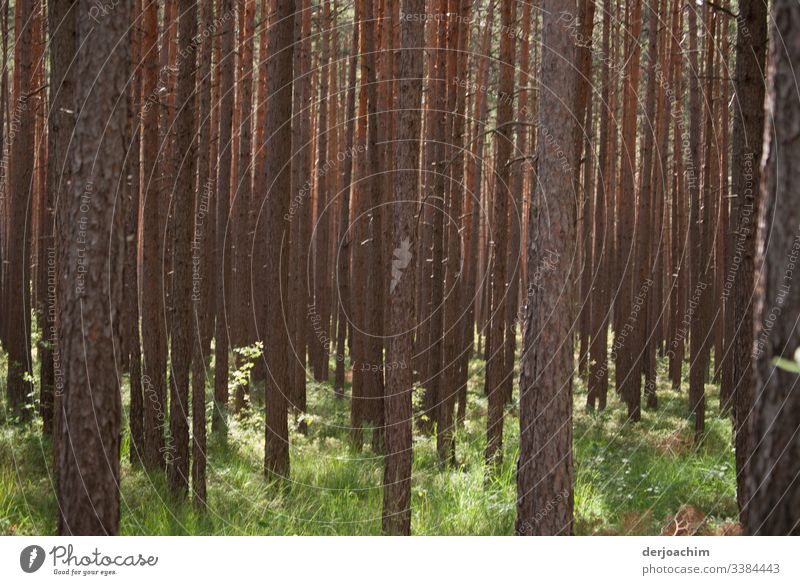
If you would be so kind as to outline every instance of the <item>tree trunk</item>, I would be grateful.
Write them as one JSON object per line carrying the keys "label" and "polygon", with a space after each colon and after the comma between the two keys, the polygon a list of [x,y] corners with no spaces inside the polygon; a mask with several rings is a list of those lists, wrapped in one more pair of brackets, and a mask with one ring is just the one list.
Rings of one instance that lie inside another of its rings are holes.
{"label": "tree trunk", "polygon": [[[796,33],[800,17],[800,4],[789,0],[775,0],[773,7],[766,103],[769,125],[765,134],[762,192],[764,203],[759,215],[758,250],[760,260],[757,285],[753,404],[749,425],[752,446],[747,481],[749,500],[746,517],[746,532],[752,535],[800,535],[800,447],[797,424],[800,419],[800,377],[796,370],[800,335],[797,324],[800,314],[800,287],[793,279],[793,271],[800,256],[800,165],[800,142],[796,139],[800,122],[800,111],[795,84],[795,73],[800,65],[800,38]],[[755,44],[760,40],[760,31],[753,33]],[[761,18],[753,23],[761,29]]]}
{"label": "tree trunk", "polygon": [[504,325],[505,321],[508,212],[511,195],[509,187],[509,163],[512,157],[515,50],[516,3],[503,3],[501,8],[502,36],[501,34],[498,93],[497,129],[495,133],[497,152],[495,163],[494,226],[492,251],[491,316],[490,323],[489,356],[486,366],[486,393],[488,397],[487,442],[485,457],[487,465],[491,468],[498,468],[502,461],[502,445],[504,397],[502,393],[503,379],[512,373],[507,371],[504,357]]}
{"label": "tree trunk", "polygon": [[754,398],[751,360],[753,341],[754,258],[760,195],[762,149],[764,132],[764,107],[765,86],[763,78],[767,40],[767,21],[768,7],[766,1],[746,2],[740,8],[740,17],[737,23],[736,60],[734,79],[735,96],[732,137],[732,198],[731,221],[735,233],[730,267],[734,281],[725,316],[726,321],[733,321],[734,336],[730,341],[730,368],[724,370],[722,384],[733,398],[733,405],[737,478],[737,498],[742,526],[747,526],[749,464],[752,445],[749,429],[749,420]]}
{"label": "tree trunk", "polygon": [[232,138],[234,83],[234,27],[233,0],[221,0],[220,8],[222,13],[217,16],[223,19],[222,23],[219,66],[220,76],[219,133],[218,145],[216,231],[216,305],[214,406],[211,430],[224,433],[227,427],[229,351],[230,338],[227,296],[230,292],[231,259],[227,253],[230,209],[231,169],[232,161]]}
{"label": "tree trunk", "polygon": [[60,535],[115,535],[119,529],[119,473],[121,404],[114,352],[119,336],[113,317],[122,308],[122,285],[124,242],[120,209],[114,203],[117,193],[125,186],[125,143],[127,106],[118,104],[116,97],[125,95],[129,64],[128,43],[122,42],[130,28],[128,3],[121,4],[102,27],[95,27],[89,13],[94,5],[87,0],[77,2],[78,50],[74,64],[76,85],[76,126],[70,144],[71,186],[69,200],[59,207],[59,228],[66,246],[61,255],[66,278],[60,290],[60,325],[65,343],[64,356],[69,361],[67,387],[60,412],[63,447],[58,464],[60,524]]}
{"label": "tree trunk", "polygon": [[628,4],[628,20],[631,33],[626,36],[627,47],[625,52],[626,68],[623,77],[623,106],[621,139],[620,188],[618,209],[616,262],[619,280],[615,306],[616,315],[614,353],[616,364],[615,381],[617,390],[623,400],[627,404],[628,416],[632,421],[638,421],[640,417],[639,403],[636,398],[640,391],[640,387],[635,357],[639,350],[635,342],[634,330],[638,317],[634,309],[635,295],[640,293],[633,285],[639,280],[635,278],[636,248],[633,244],[635,236],[635,222],[636,196],[635,192],[637,115],[638,91],[640,72],[640,48],[642,0],[631,0]]}
{"label": "tree trunk", "polygon": [[159,90],[158,3],[154,0],[143,0],[142,79],[142,165],[143,169],[142,260],[141,296],[142,306],[143,374],[142,378],[144,407],[144,465],[149,471],[164,467],[164,427],[167,406],[166,399],[165,377],[167,356],[165,314],[162,281],[162,244],[164,220],[161,208],[157,158],[159,151],[158,123],[160,106]]}
{"label": "tree trunk", "polygon": [[[520,393],[520,453],[517,468],[517,506],[516,533],[523,535],[567,535],[572,533],[573,513],[572,414],[573,328],[576,310],[573,303],[574,269],[568,269],[562,278],[544,278],[531,289],[532,297],[527,305],[521,368]],[[564,74],[562,62],[573,62],[576,50],[564,15],[575,9],[571,0],[544,0],[543,5],[540,86],[551,90],[539,94],[539,121],[543,139],[539,140],[537,150],[539,165],[533,204],[535,215],[531,218],[528,251],[529,267],[539,266],[549,253],[572,259],[576,251],[576,214],[572,178],[577,157],[574,129],[575,121],[569,107],[575,101],[576,77]]]}
{"label": "tree trunk", "polygon": [[5,345],[8,354],[7,383],[6,387],[9,411],[15,416],[27,419],[30,415],[29,406],[33,401],[33,386],[27,374],[33,371],[31,355],[31,312],[30,283],[31,278],[30,261],[31,257],[30,236],[34,180],[34,112],[32,101],[32,52],[33,32],[32,21],[34,6],[33,0],[18,0],[15,5],[14,98],[11,116],[18,127],[11,142],[10,163],[7,186],[10,207],[8,218],[9,245],[7,249],[6,298],[5,316],[7,320]]}
{"label": "tree trunk", "polygon": [[[398,62],[398,97],[396,170],[394,184],[394,219],[393,242],[396,253],[393,263],[397,269],[404,265],[389,296],[391,330],[394,334],[389,341],[387,364],[411,363],[414,323],[415,290],[416,220],[417,202],[419,198],[419,161],[423,64],[424,25],[421,18],[405,18],[400,21],[401,47]],[[390,367],[387,372],[387,393],[385,403],[385,427],[384,492],[382,519],[382,532],[391,535],[409,535],[411,525],[410,497],[412,458],[412,375],[410,367]],[[402,0],[401,11],[406,16],[423,15],[425,10],[425,0]]]}
{"label": "tree trunk", "polygon": [[359,32],[359,16],[358,11],[360,4],[356,1],[354,19],[352,29],[352,39],[349,60],[348,87],[346,101],[345,160],[343,166],[341,192],[342,201],[340,211],[340,239],[338,244],[337,265],[337,289],[339,293],[339,308],[335,378],[336,397],[344,398],[345,372],[345,347],[348,324],[353,305],[351,301],[350,272],[351,245],[353,241],[353,235],[350,230],[350,211],[352,172],[355,161],[354,146],[356,91],[356,77],[358,62]]}
{"label": "tree trunk", "polygon": [[285,293],[288,285],[288,238],[289,226],[284,218],[288,215],[291,184],[290,151],[284,146],[291,143],[291,130],[294,44],[293,39],[294,16],[296,8],[294,0],[271,0],[269,21],[270,29],[267,58],[267,126],[265,134],[267,138],[266,176],[273,178],[267,193],[265,234],[262,240],[270,252],[267,257],[267,280],[264,295],[266,319],[265,330],[268,341],[263,349],[267,369],[266,392],[265,471],[266,477],[289,478],[289,445],[286,392],[288,388],[290,340],[284,322]]}
{"label": "tree trunk", "polygon": [[592,303],[593,315],[591,330],[587,407],[591,410],[598,408],[603,411],[606,407],[608,384],[608,363],[607,346],[609,307],[609,259],[611,248],[609,240],[612,233],[607,227],[613,223],[613,215],[609,218],[606,213],[608,199],[613,196],[610,167],[610,159],[614,150],[610,143],[610,118],[613,114],[613,107],[610,102],[610,39],[612,0],[605,0],[603,11],[602,54],[608,57],[602,61],[601,87],[600,135],[598,167],[600,172],[596,187],[596,196],[594,210],[594,257],[593,266],[595,273]]}
{"label": "tree trunk", "polygon": [[[193,502],[198,508],[205,504],[207,495],[206,476],[207,459],[206,420],[206,368],[210,355],[210,342],[213,326],[213,316],[210,300],[213,281],[213,258],[214,218],[213,210],[214,172],[211,166],[211,89],[212,36],[204,33],[199,48],[197,79],[198,135],[199,154],[196,187],[197,198],[194,211],[194,230],[191,244],[192,272],[191,312],[193,341],[192,370],[192,442],[191,465]],[[210,1],[201,4],[200,15],[201,31],[212,31],[214,20],[214,6]]]}
{"label": "tree trunk", "polygon": [[[768,123],[764,144],[762,194],[764,204],[759,213],[757,274],[752,413],[747,421],[750,437],[749,463],[746,469],[748,503],[745,516],[747,533],[754,535],[800,535],[800,443],[797,432],[797,422],[800,418],[800,378],[796,370],[800,335],[797,328],[800,309],[800,286],[791,278],[800,253],[800,238],[797,227],[800,223],[800,143],[796,140],[800,117],[794,74],[800,64],[800,40],[795,31],[800,18],[800,4],[785,0],[775,0],[772,7],[766,119]],[[744,27],[752,22],[753,61],[759,58],[757,50],[762,39],[763,7],[759,6],[749,14],[753,20],[742,22]],[[746,73],[756,63],[744,63],[740,83],[753,83]],[[747,413],[741,412],[736,418],[744,422]],[[757,124],[760,116],[747,121]],[[755,90],[747,98],[758,96]],[[743,402],[737,399],[737,411]]]}
{"label": "tree trunk", "polygon": [[170,449],[167,454],[169,488],[174,495],[185,498],[189,485],[189,376],[192,358],[192,318],[191,303],[193,278],[192,265],[192,247],[195,207],[195,177],[197,145],[195,139],[194,111],[196,59],[196,45],[194,41],[197,28],[197,6],[195,0],[183,0],[180,7],[179,34],[179,48],[177,92],[176,137],[175,152],[179,157],[174,164],[178,174],[174,194],[173,229],[174,307],[171,342]]}

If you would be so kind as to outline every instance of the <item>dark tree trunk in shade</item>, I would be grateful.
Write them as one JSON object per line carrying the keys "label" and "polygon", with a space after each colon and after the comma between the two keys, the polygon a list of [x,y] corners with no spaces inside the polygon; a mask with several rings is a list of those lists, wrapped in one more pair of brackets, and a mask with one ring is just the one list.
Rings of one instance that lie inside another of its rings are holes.
{"label": "dark tree trunk in shade", "polygon": [[[332,209],[329,205],[328,173],[318,172],[316,177],[317,189],[317,217],[314,230],[317,252],[315,256],[315,300],[314,309],[319,320],[313,326],[316,334],[309,342],[318,346],[312,354],[315,358],[313,364],[314,376],[317,381],[325,381],[328,377],[330,344],[329,340],[330,322],[330,297],[331,287],[328,250],[330,246],[331,232]],[[316,163],[318,171],[328,166],[328,104],[330,44],[329,22],[330,18],[330,0],[323,0],[322,5],[322,19],[320,25],[321,61],[318,66],[319,82],[319,116],[316,137],[317,152]]]}
{"label": "dark tree trunk in shade", "polygon": [[364,0],[362,7],[363,11],[363,59],[367,88],[368,103],[367,134],[368,138],[367,147],[368,169],[365,189],[368,194],[369,215],[369,260],[368,264],[369,284],[367,291],[365,324],[368,334],[365,341],[366,349],[366,368],[365,376],[369,381],[366,386],[368,392],[367,399],[366,417],[373,426],[373,447],[377,452],[381,448],[384,413],[383,403],[384,387],[383,348],[383,301],[384,297],[383,258],[383,207],[381,199],[381,159],[378,145],[378,98],[376,74],[373,7],[370,0]]}
{"label": "dark tree trunk in shade", "polygon": [[353,153],[355,126],[356,86],[356,77],[358,62],[359,30],[358,21],[358,4],[356,2],[349,62],[348,83],[345,119],[345,161],[343,165],[342,175],[340,219],[340,238],[337,249],[337,263],[335,285],[339,298],[339,311],[337,331],[337,346],[335,377],[335,395],[340,398],[344,397],[345,371],[345,346],[348,324],[352,308],[350,280],[350,263],[353,235],[350,229],[350,210],[352,171],[355,163]]}
{"label": "dark tree trunk in shade", "polygon": [[[45,433],[53,433],[53,417],[54,393],[63,393],[64,383],[58,340],[56,317],[56,290],[58,262],[54,237],[56,205],[66,199],[70,166],[67,159],[69,139],[73,131],[74,117],[68,114],[74,99],[74,81],[69,69],[75,55],[75,19],[74,0],[59,0],[51,3],[48,14],[50,37],[50,87],[59,89],[50,92],[48,140],[47,177],[47,195],[48,219],[44,226],[47,235],[39,241],[48,249],[46,272],[47,276],[44,297],[45,327],[41,334],[45,343],[42,344],[41,409]],[[55,355],[59,356],[58,371],[56,371]],[[134,150],[132,157],[138,159],[138,150]],[[131,247],[136,249],[135,240]],[[138,211],[138,196],[136,200]]]}
{"label": "dark tree trunk in shade", "polygon": [[[689,77],[689,127],[690,155],[686,171],[687,175],[689,202],[689,212],[688,225],[691,273],[688,302],[690,306],[701,307],[703,292],[707,285],[702,277],[703,263],[709,260],[703,257],[703,241],[700,211],[700,141],[702,136],[701,121],[701,97],[697,31],[697,6],[689,5],[688,11]],[[699,428],[704,421],[705,413],[704,389],[706,370],[702,362],[703,352],[702,347],[706,333],[702,328],[699,309],[695,309],[691,317],[690,332],[690,364],[689,410],[695,420],[695,432],[699,436]]]}
{"label": "dark tree trunk in shade", "polygon": [[[653,194],[652,171],[654,164],[656,93],[658,18],[657,1],[647,0],[647,29],[648,41],[646,86],[644,104],[645,116],[643,121],[640,145],[641,157],[640,186],[637,201],[637,213],[634,288],[636,295],[631,315],[634,329],[631,346],[627,349],[634,354],[630,374],[629,413],[633,413],[633,421],[640,418],[642,391],[641,381],[648,359],[647,350],[652,332],[648,308],[654,297],[655,277],[652,270],[652,260],[650,252],[652,234],[652,220]],[[648,406],[654,407],[655,387],[653,386],[648,397]]]}
{"label": "dark tree trunk in shade", "polygon": [[[238,0],[239,26],[240,43],[238,49],[239,55],[237,89],[238,106],[238,147],[232,206],[232,279],[233,313],[232,343],[235,349],[247,347],[253,342],[255,335],[251,299],[253,295],[251,282],[252,268],[251,259],[250,212],[253,197],[252,138],[254,78],[253,71],[253,54],[255,15],[255,0]],[[249,399],[249,376],[235,384],[232,412],[238,414],[245,408]],[[235,358],[237,370],[249,359],[237,351]]]}
{"label": "dark tree trunk in shade", "polygon": [[61,251],[65,280],[60,283],[60,324],[64,341],[63,354],[69,363],[67,387],[59,412],[63,447],[58,461],[60,522],[59,533],[63,535],[115,535],[119,529],[119,473],[121,404],[114,352],[119,339],[115,317],[122,307],[122,281],[125,243],[120,207],[113,204],[125,187],[127,104],[115,98],[125,95],[130,58],[125,36],[130,32],[129,2],[122,2],[100,28],[95,25],[89,14],[94,4],[87,0],[77,2],[78,50],[74,64],[76,123],[69,149],[69,162],[72,181],[68,201],[59,207],[58,225],[66,247]]}
{"label": "dark tree trunk in shade", "polygon": [[33,68],[32,63],[33,41],[32,18],[35,4],[33,0],[20,0],[15,4],[14,73],[14,99],[10,109],[18,128],[10,147],[10,170],[8,174],[6,187],[9,194],[7,262],[5,282],[6,304],[4,315],[6,337],[5,342],[8,362],[6,388],[8,409],[13,415],[27,419],[30,413],[28,407],[32,402],[33,386],[27,374],[33,371],[31,356],[31,309],[30,286],[31,274],[30,261],[31,257],[30,232],[32,221],[34,166],[34,112],[31,94],[34,89],[32,85]]}
{"label": "dark tree trunk in shade", "polygon": [[457,81],[468,77],[468,40],[471,3],[466,0],[450,0],[450,49],[448,53],[448,110],[454,112],[449,123],[451,130],[450,147],[448,155],[448,188],[450,192],[447,227],[447,254],[445,291],[444,334],[445,340],[443,364],[443,395],[439,401],[437,443],[438,454],[441,462],[455,464],[454,410],[457,397],[460,393],[459,369],[461,365],[461,354],[465,351],[463,329],[464,280],[466,276],[462,254],[462,216],[465,194],[463,189],[464,167],[463,155],[466,101],[465,92]]}
{"label": "dark tree trunk in shade", "polygon": [[[609,60],[604,60],[602,64],[601,85],[600,128],[598,161],[599,175],[596,186],[594,210],[594,223],[593,242],[594,252],[593,267],[594,271],[592,296],[592,321],[591,328],[587,407],[591,410],[595,408],[602,410],[606,408],[608,385],[608,360],[607,345],[609,310],[609,260],[611,249],[609,241],[613,233],[610,227],[613,222],[613,214],[610,218],[606,213],[608,198],[613,196],[613,182],[611,184],[610,159],[614,151],[610,141],[610,119],[613,114],[610,91],[610,69]],[[602,16],[602,54],[610,56],[611,0],[604,0]]]}
{"label": "dark tree trunk in shade", "polygon": [[[193,267],[190,317],[192,321],[192,361],[191,388],[192,416],[191,489],[194,504],[199,507],[205,504],[207,496],[206,473],[207,466],[206,411],[206,395],[207,364],[210,360],[210,342],[213,325],[213,312],[208,310],[213,282],[213,247],[214,227],[213,170],[211,164],[211,89],[212,36],[204,35],[198,47],[197,93],[196,102],[198,109],[198,169],[196,183],[196,199],[194,213],[194,228],[191,249]],[[200,7],[200,23],[201,31],[211,30],[214,19],[213,3],[205,2]]]}
{"label": "dark tree trunk in shade", "polygon": [[284,217],[288,215],[291,184],[290,151],[284,146],[291,144],[292,93],[293,87],[293,31],[296,6],[294,0],[270,0],[268,49],[266,57],[267,91],[267,125],[265,134],[267,138],[266,176],[273,178],[267,192],[263,241],[270,253],[267,257],[267,280],[264,294],[267,342],[264,348],[264,356],[267,369],[266,390],[265,473],[268,478],[289,478],[289,444],[286,394],[289,387],[289,363],[290,341],[284,318],[287,306],[285,297],[288,283],[288,258],[289,226]]}
{"label": "dark tree trunk in shade", "polygon": [[[516,533],[524,535],[568,535],[572,533],[574,473],[572,455],[572,419],[573,327],[576,309],[573,304],[574,269],[564,271],[562,278],[545,278],[534,288],[527,308],[521,366],[520,395],[520,451],[517,469],[517,506]],[[576,250],[576,214],[571,177],[577,158],[574,130],[575,121],[569,107],[575,98],[576,80],[573,75],[564,75],[562,63],[574,61],[575,48],[565,20],[558,16],[575,9],[571,0],[543,0],[540,85],[552,91],[539,93],[539,124],[553,138],[538,142],[538,176],[532,206],[536,211],[529,226],[528,266],[539,266],[546,251],[554,252],[563,258],[572,258]]]}
{"label": "dark tree trunk in shade", "polygon": [[142,271],[140,285],[141,289],[143,358],[144,446],[143,460],[146,468],[153,471],[164,467],[164,427],[167,410],[165,381],[167,352],[165,313],[162,282],[162,247],[164,219],[161,206],[157,156],[159,152],[158,124],[160,107],[159,90],[158,5],[155,0],[143,0],[142,29],[142,164],[143,169],[142,204]]}
{"label": "dark tree trunk in shade", "polygon": [[212,421],[212,430],[218,432],[227,432],[229,349],[230,344],[228,302],[230,291],[231,258],[227,252],[230,209],[230,195],[232,156],[232,136],[234,85],[234,31],[233,0],[221,0],[220,7],[222,14],[217,17],[225,16],[222,23],[219,60],[220,82],[218,159],[217,163],[216,224],[216,299],[214,407]]}
{"label": "dark tree trunk in shade", "polygon": [[176,132],[175,152],[178,156],[174,164],[177,173],[173,199],[173,230],[174,304],[171,341],[170,410],[170,448],[167,453],[169,489],[174,495],[185,497],[189,487],[189,377],[191,368],[193,327],[191,305],[193,279],[192,266],[192,248],[195,208],[195,179],[197,146],[195,128],[195,103],[196,47],[194,40],[197,28],[197,3],[193,0],[182,0],[180,7],[179,34],[179,49],[181,57],[178,61]]}
{"label": "dark tree trunk in shade", "polygon": [[642,0],[631,0],[627,5],[627,19],[632,34],[625,36],[625,70],[623,74],[623,106],[621,136],[620,185],[618,211],[616,261],[618,269],[618,290],[613,292],[616,319],[614,353],[616,370],[615,381],[617,391],[627,405],[628,417],[633,421],[638,421],[641,415],[639,395],[640,391],[639,374],[635,367],[639,350],[636,346],[636,339],[631,333],[640,317],[633,306],[641,292],[635,285],[638,280],[635,276],[636,250],[634,243],[636,226],[635,217],[636,206],[635,179],[638,159],[636,149],[638,89],[640,74],[640,40],[642,24]]}
{"label": "dark tree trunk in shade", "polygon": [[[796,34],[800,19],[800,4],[792,0],[774,0],[772,11],[766,106],[768,125],[765,135],[762,175],[763,204],[759,213],[757,274],[754,345],[752,411],[748,421],[751,445],[746,479],[748,502],[745,527],[747,533],[753,535],[800,535],[800,439],[797,434],[800,417],[800,375],[776,359],[781,359],[796,369],[799,343],[800,286],[792,276],[800,251],[800,143],[797,139],[800,115],[795,76],[800,63],[800,37]],[[759,7],[753,24],[758,30],[753,42],[761,41],[762,18]]]}
{"label": "dark tree trunk in shade", "polygon": [[[512,157],[513,163],[510,168],[511,186],[510,192],[509,219],[510,229],[508,267],[509,272],[506,311],[506,330],[504,354],[506,376],[503,382],[503,395],[505,403],[510,403],[512,399],[514,378],[514,366],[516,355],[516,337],[520,311],[519,287],[522,264],[522,247],[523,203],[525,196],[525,175],[532,164],[528,151],[528,137],[531,129],[525,125],[517,128],[516,144]],[[524,124],[532,123],[528,99],[530,80],[530,38],[531,16],[533,12],[531,3],[524,3],[522,13],[522,26],[519,51],[520,72],[519,91],[517,98],[517,120]]]}
{"label": "dark tree trunk in shade", "polygon": [[[458,410],[456,416],[459,426],[463,425],[466,416],[467,394],[467,385],[469,377],[469,363],[474,342],[476,315],[480,309],[479,296],[477,288],[479,269],[479,251],[481,218],[483,214],[482,193],[486,119],[488,115],[488,108],[486,92],[479,91],[475,93],[474,108],[474,133],[470,154],[467,158],[466,196],[470,199],[469,232],[469,246],[465,250],[467,302],[465,312],[463,336],[467,350],[462,355],[459,376]],[[483,35],[475,80],[479,87],[484,87],[487,82],[489,67],[489,49],[494,15],[495,1],[491,0],[487,9],[487,23]]]}
{"label": "dark tree trunk in shade", "polygon": [[293,319],[293,348],[290,367],[291,389],[288,396],[295,409],[305,402],[309,312],[309,299],[313,293],[309,285],[313,285],[313,278],[309,279],[312,267],[309,261],[310,238],[309,234],[310,220],[312,213],[310,119],[311,97],[311,9],[309,0],[301,0],[300,9],[295,14],[294,27],[295,51],[293,56],[295,88],[293,99],[292,132],[292,200],[290,205],[291,227],[291,263],[289,267],[294,309],[290,308],[290,314]]}
{"label": "dark tree trunk in shade", "polygon": [[737,28],[734,85],[736,99],[733,103],[733,116],[731,173],[732,203],[730,220],[734,239],[729,271],[736,266],[731,294],[726,305],[725,324],[734,332],[728,347],[730,367],[723,370],[723,392],[732,397],[733,405],[737,478],[737,497],[742,525],[747,526],[749,464],[752,447],[748,423],[755,395],[753,391],[753,372],[751,360],[753,341],[753,300],[755,289],[754,261],[757,226],[761,195],[761,164],[764,129],[764,108],[765,86],[763,77],[767,40],[767,24],[768,6],[765,0],[742,3]]}
{"label": "dark tree trunk in shade", "polygon": [[493,200],[494,223],[492,251],[491,313],[489,327],[489,354],[486,366],[485,392],[488,398],[487,439],[485,459],[489,469],[497,469],[502,462],[503,416],[504,411],[503,380],[508,374],[504,357],[504,331],[505,327],[507,247],[508,227],[508,212],[511,196],[509,185],[510,175],[509,163],[512,157],[513,137],[515,46],[516,3],[502,3],[501,10],[502,33],[500,43],[500,59],[499,68],[497,122],[496,140],[495,185]]}

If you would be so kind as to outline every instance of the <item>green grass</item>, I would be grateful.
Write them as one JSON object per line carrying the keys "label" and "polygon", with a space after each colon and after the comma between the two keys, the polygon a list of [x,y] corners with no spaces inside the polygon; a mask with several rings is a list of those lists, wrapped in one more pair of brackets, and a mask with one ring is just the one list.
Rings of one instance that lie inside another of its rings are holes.
{"label": "green grass", "polygon": [[[336,400],[330,385],[309,384],[309,434],[303,435],[291,424],[291,482],[267,483],[263,478],[263,417],[256,414],[231,421],[227,442],[209,434],[208,509],[202,513],[168,495],[164,474],[148,474],[127,462],[127,439],[123,439],[123,460],[121,474],[121,529],[123,534],[306,535],[380,534],[382,458],[369,449],[369,432],[365,433],[365,451],[357,453],[349,445],[349,400]],[[717,387],[707,385],[707,435],[699,446],[693,445],[693,433],[687,418],[686,383],[681,394],[671,390],[661,363],[658,411],[644,411],[640,424],[627,423],[624,408],[610,389],[608,410],[600,414],[585,411],[585,383],[576,379],[574,400],[575,508],[577,534],[658,534],[682,506],[692,506],[704,515],[707,532],[736,521],[735,476],[729,419],[719,417]],[[514,472],[519,433],[516,403],[509,406],[505,422],[503,463],[496,476],[486,481],[484,465],[486,399],[482,391],[483,363],[472,361],[466,425],[457,435],[457,469],[443,469],[437,464],[435,438],[415,433],[412,493],[412,532],[416,534],[458,534],[507,535],[513,533],[516,489]],[[54,534],[57,509],[52,481],[51,444],[42,434],[38,420],[26,428],[0,421],[0,534]],[[255,412],[261,399],[254,389]]]}

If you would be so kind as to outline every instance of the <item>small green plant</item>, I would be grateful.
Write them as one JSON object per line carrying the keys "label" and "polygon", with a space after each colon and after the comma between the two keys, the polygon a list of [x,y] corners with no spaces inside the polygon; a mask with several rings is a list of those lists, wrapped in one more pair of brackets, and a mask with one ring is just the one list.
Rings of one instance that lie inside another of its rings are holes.
{"label": "small green plant", "polygon": [[234,391],[236,387],[244,387],[248,386],[251,372],[257,359],[263,355],[263,342],[259,341],[252,345],[235,348],[234,353],[240,358],[236,360],[239,367],[232,372],[232,379],[229,384],[229,391]]}

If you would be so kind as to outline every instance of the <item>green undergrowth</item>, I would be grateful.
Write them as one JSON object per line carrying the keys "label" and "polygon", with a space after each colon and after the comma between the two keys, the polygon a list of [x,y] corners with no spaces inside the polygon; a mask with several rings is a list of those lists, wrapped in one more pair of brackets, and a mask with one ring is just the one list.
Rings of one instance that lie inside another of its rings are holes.
{"label": "green undergrowth", "polygon": [[[129,463],[127,434],[123,436],[121,476],[121,533],[141,535],[211,534],[216,535],[367,535],[380,534],[382,493],[382,457],[370,448],[370,431],[365,432],[364,451],[356,452],[350,444],[348,399],[336,399],[331,384],[309,383],[307,434],[300,433],[297,419],[291,419],[291,480],[267,483],[262,476],[264,425],[260,407],[264,394],[254,387],[251,413],[230,420],[227,440],[209,433],[208,458],[208,508],[201,511],[169,496],[163,473],[148,473]],[[605,412],[586,412],[585,381],[576,378],[574,393],[575,534],[658,534],[681,524],[680,514],[690,510],[703,533],[718,533],[736,522],[735,473],[729,420],[718,414],[718,387],[707,384],[707,434],[697,446],[687,414],[686,381],[680,393],[670,389],[663,362],[659,377],[659,409],[645,410],[638,425],[627,422],[623,405],[611,389]],[[435,437],[415,432],[412,492],[412,531],[416,534],[510,535],[514,529],[516,487],[515,464],[519,435],[518,406],[515,401],[506,410],[502,463],[495,476],[486,479],[484,463],[486,402],[483,392],[483,361],[472,360],[466,422],[457,435],[457,467],[443,469],[437,462]],[[57,515],[50,440],[43,436],[39,420],[24,426],[8,422],[4,408],[0,415],[0,534],[54,534]]]}

